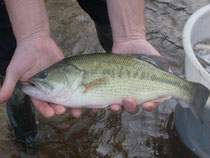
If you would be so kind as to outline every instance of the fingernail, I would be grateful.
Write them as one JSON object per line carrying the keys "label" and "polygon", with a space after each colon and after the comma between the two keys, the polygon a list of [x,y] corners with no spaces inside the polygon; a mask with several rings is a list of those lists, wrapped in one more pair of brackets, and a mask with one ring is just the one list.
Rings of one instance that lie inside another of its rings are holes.
{"label": "fingernail", "polygon": [[129,103],[127,103],[123,106],[126,106],[127,109],[132,109],[133,108],[133,104]]}

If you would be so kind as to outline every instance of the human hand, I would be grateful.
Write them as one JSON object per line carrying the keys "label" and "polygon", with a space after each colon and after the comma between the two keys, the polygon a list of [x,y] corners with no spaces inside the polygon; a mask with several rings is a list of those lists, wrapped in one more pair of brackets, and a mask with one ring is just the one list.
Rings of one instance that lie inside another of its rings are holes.
{"label": "human hand", "polygon": [[[114,44],[112,50],[113,53],[124,54],[140,54],[151,55],[155,55],[160,56],[160,55],[152,45],[147,41],[143,39],[137,39],[133,40],[127,39],[128,40],[123,40]],[[122,103],[126,111],[132,114],[134,114],[138,112],[138,107],[135,101],[131,98],[125,98]],[[160,101],[158,100],[154,100],[152,101],[143,103],[141,106],[144,110],[151,111],[153,110],[159,105]],[[120,112],[122,108],[121,105],[117,104],[112,104],[111,106],[110,104],[110,109],[115,112],[118,113]]]}
{"label": "human hand", "polygon": [[[153,55],[160,56],[160,55],[154,47],[147,41],[143,39],[133,40],[128,39],[117,43],[114,43],[112,50],[113,53],[122,54],[138,54]],[[138,112],[138,110],[139,106],[136,103],[132,98],[127,98],[122,101],[122,104],[123,105],[118,104],[114,104],[110,105],[110,109],[114,112],[116,113],[120,113],[122,109],[122,105],[128,113],[134,114]],[[160,101],[161,100],[154,100],[152,101],[143,103],[141,106],[144,110],[151,111],[153,110],[159,105]],[[82,110],[80,109],[70,109],[74,117],[80,117],[81,113],[82,115]],[[97,109],[92,109],[93,112],[97,112],[99,110]]]}
{"label": "human hand", "polygon": [[[51,38],[47,36],[42,36],[44,37],[38,37],[33,39],[29,39],[17,43],[17,47],[15,51],[11,61],[8,67],[6,72],[6,76],[4,82],[0,91],[0,103],[4,102],[10,98],[17,82],[19,80],[25,83],[28,79],[38,72],[44,69],[58,61],[64,58],[64,57],[60,49],[59,49]],[[61,114],[65,112],[65,108],[64,107],[60,105],[50,104],[49,103],[32,98],[32,101],[37,109],[42,114],[46,117],[50,117],[56,114]]]}
{"label": "human hand", "polygon": [[[153,55],[160,56],[160,55],[154,47],[147,41],[143,39],[133,40],[128,40],[130,39],[121,42],[115,43],[114,44],[112,50],[113,53],[122,54],[138,54]],[[134,114],[138,112],[138,110],[139,106],[136,103],[132,98],[127,98],[122,101],[122,104],[123,105],[118,104],[114,104],[110,105],[110,109],[114,112],[116,113],[120,113],[122,110],[122,105],[128,113]],[[153,101],[143,103],[141,106],[144,110],[151,111],[155,109],[159,104],[161,100],[161,99],[159,100],[151,100]],[[74,109],[76,113],[78,114],[73,116],[78,117],[82,114],[82,113],[81,109]],[[99,110],[97,109],[92,109],[93,112],[97,112]],[[73,110],[72,108],[71,111]]]}
{"label": "human hand", "polygon": [[[144,17],[144,5],[145,1],[143,0],[133,0],[131,4],[130,1],[124,0],[107,0],[107,5],[109,17],[111,25],[113,41],[113,45],[112,50],[113,53],[128,54],[134,54],[157,55],[161,56],[160,55],[154,48],[146,39],[146,31]],[[123,104],[126,110],[130,113],[135,113],[138,111],[138,107],[135,102],[132,98],[128,98],[123,101]],[[161,100],[156,100],[145,103],[142,105],[143,109],[150,111],[156,108]],[[120,112],[121,110],[121,106],[119,105],[111,105],[110,107],[113,111]]]}

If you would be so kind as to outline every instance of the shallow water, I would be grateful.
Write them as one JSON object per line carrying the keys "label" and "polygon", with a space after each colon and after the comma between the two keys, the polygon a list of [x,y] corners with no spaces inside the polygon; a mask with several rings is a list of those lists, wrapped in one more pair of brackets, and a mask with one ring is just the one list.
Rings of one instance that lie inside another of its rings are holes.
{"label": "shallow water", "polygon": [[[78,119],[72,118],[68,111],[62,116],[58,116],[48,119],[44,118],[39,114],[37,114],[37,122],[39,129],[39,134],[38,138],[40,145],[38,156],[42,158],[67,158],[71,157],[80,158],[86,157],[95,158],[119,158],[123,157],[136,158],[191,158],[195,157],[181,142],[178,137],[174,127],[174,112],[176,104],[176,100],[170,100],[161,104],[158,109],[152,112],[146,112],[140,109],[138,114],[131,115],[124,111],[120,114],[114,114],[108,110],[102,110],[95,114],[89,111],[85,111],[82,117]],[[210,2],[209,0],[186,0],[182,1],[162,0],[148,0],[146,3],[146,14],[147,38],[162,55],[169,61],[172,71],[178,75],[183,76],[184,58],[184,52],[182,44],[182,32],[184,24],[190,15],[196,10]],[[57,1],[51,0],[46,0],[47,7],[50,19],[51,28],[53,37],[63,51],[65,55],[99,52],[105,52],[100,45],[96,34],[94,25],[86,13],[82,11],[75,0],[61,0]],[[1,106],[0,123],[0,157],[5,158],[14,158],[18,157],[17,146],[14,145],[14,137],[7,118],[5,110],[5,106]]]}

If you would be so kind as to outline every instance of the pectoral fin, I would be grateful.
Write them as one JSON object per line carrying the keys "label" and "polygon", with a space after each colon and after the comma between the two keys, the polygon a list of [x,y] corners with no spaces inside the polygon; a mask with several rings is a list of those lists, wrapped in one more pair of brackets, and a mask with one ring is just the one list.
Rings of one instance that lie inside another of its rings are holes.
{"label": "pectoral fin", "polygon": [[83,83],[83,85],[85,88],[84,93],[85,93],[90,90],[99,86],[102,85],[106,84],[107,80],[108,81],[106,77],[102,77],[104,78],[99,78],[87,83]]}

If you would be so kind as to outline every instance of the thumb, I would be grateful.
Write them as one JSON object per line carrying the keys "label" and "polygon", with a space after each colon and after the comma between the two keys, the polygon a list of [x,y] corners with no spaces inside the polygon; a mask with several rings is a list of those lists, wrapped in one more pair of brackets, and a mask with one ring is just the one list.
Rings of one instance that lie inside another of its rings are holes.
{"label": "thumb", "polygon": [[18,80],[18,76],[13,72],[11,71],[7,71],[5,79],[2,86],[0,90],[0,104],[8,100],[11,96],[13,92],[15,87]]}

